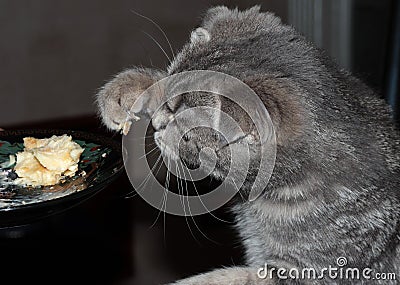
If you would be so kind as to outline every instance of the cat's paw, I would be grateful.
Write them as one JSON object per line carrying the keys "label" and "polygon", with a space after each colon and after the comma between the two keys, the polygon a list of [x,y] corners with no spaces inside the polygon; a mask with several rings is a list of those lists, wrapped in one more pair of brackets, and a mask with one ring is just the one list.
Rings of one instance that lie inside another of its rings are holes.
{"label": "cat's paw", "polygon": [[191,277],[177,282],[169,285],[243,285],[247,284],[258,285],[269,285],[278,284],[277,280],[273,279],[262,279],[258,277],[256,273],[257,271],[256,269],[247,267],[232,267],[230,268],[218,269],[210,272]]}
{"label": "cat's paw", "polygon": [[131,121],[139,119],[131,109],[135,102],[144,91],[153,84],[164,77],[165,73],[154,69],[134,68],[122,72],[117,75],[110,81],[103,86],[97,95],[97,102],[99,113],[103,122],[110,130],[121,131],[126,135],[129,130]]}

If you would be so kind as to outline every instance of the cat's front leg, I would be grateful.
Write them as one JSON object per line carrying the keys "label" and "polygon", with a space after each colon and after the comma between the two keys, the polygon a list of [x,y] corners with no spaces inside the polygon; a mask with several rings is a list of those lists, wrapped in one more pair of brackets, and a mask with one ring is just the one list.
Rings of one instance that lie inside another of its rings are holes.
{"label": "cat's front leg", "polygon": [[131,112],[131,108],[142,93],[149,87],[164,77],[165,73],[159,70],[143,68],[132,68],[118,74],[101,88],[97,95],[97,102],[99,113],[103,122],[109,129],[118,131],[123,130],[125,134],[129,125],[129,119],[134,119],[136,115]]}
{"label": "cat's front leg", "polygon": [[284,284],[302,284],[298,280],[286,279],[287,280],[281,279],[270,278],[267,276],[260,276],[256,268],[244,267],[232,267],[230,268],[218,269],[210,272],[198,275],[182,280],[181,280],[169,285],[261,285]]}

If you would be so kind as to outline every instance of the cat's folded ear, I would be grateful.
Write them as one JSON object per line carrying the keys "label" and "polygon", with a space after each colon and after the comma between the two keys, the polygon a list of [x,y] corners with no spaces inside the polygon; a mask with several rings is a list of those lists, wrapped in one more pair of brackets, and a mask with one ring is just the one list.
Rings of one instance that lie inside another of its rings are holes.
{"label": "cat's folded ear", "polygon": [[201,28],[198,28],[191,33],[191,44],[194,45],[200,43],[206,43],[210,41],[211,37],[210,33],[205,29],[200,27]]}
{"label": "cat's folded ear", "polygon": [[267,110],[273,123],[276,135],[277,143],[282,144],[289,143],[304,131],[307,113],[302,106],[307,105],[302,102],[302,90],[288,78],[282,76],[260,75],[254,75],[244,79],[244,81],[260,98]]}
{"label": "cat's folded ear", "polygon": [[125,134],[130,125],[130,120],[139,118],[136,115],[141,114],[148,115],[150,106],[155,104],[151,104],[151,101],[159,101],[162,96],[162,89],[153,88],[151,94],[148,92],[143,93],[151,86],[166,76],[165,72],[153,69],[139,68],[133,68],[117,74],[114,78],[104,85],[98,93],[96,98],[99,114],[103,122],[109,129],[118,131],[123,130]]}

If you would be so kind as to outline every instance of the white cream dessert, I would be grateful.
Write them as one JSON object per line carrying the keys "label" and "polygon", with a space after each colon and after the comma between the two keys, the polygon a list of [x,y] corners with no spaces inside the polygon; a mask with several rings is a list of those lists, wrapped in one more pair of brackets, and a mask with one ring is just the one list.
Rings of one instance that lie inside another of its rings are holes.
{"label": "white cream dessert", "polygon": [[18,176],[14,183],[19,185],[38,186],[46,186],[58,184],[64,177],[73,177],[78,169],[78,164],[81,154],[85,150],[76,143],[77,142],[72,141],[72,137],[67,135],[57,136],[53,135],[51,138],[39,139],[28,137],[24,138],[24,144],[25,148],[23,152],[17,153],[17,161],[14,169]]}

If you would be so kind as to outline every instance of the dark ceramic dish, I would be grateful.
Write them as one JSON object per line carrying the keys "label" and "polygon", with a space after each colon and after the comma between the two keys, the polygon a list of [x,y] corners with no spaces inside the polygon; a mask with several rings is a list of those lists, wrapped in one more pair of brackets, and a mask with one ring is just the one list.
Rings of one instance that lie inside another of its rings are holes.
{"label": "dark ceramic dish", "polygon": [[[8,183],[17,176],[12,170],[14,165],[4,166],[0,169],[0,227],[5,227],[25,224],[30,222],[59,212],[74,206],[83,201],[89,198],[110,184],[123,171],[123,161],[121,153],[121,144],[110,138],[104,137],[100,135],[78,131],[58,130],[17,130],[15,131],[4,131],[0,132],[0,165],[9,160],[9,155],[14,155],[18,152],[23,150],[23,138],[29,136],[37,138],[47,138],[53,135],[59,135],[66,134],[71,135],[73,140],[79,144],[85,149],[81,156],[79,164],[79,170],[75,176],[58,185],[37,188],[17,186]],[[87,174],[83,176],[79,175],[83,170]]]}

